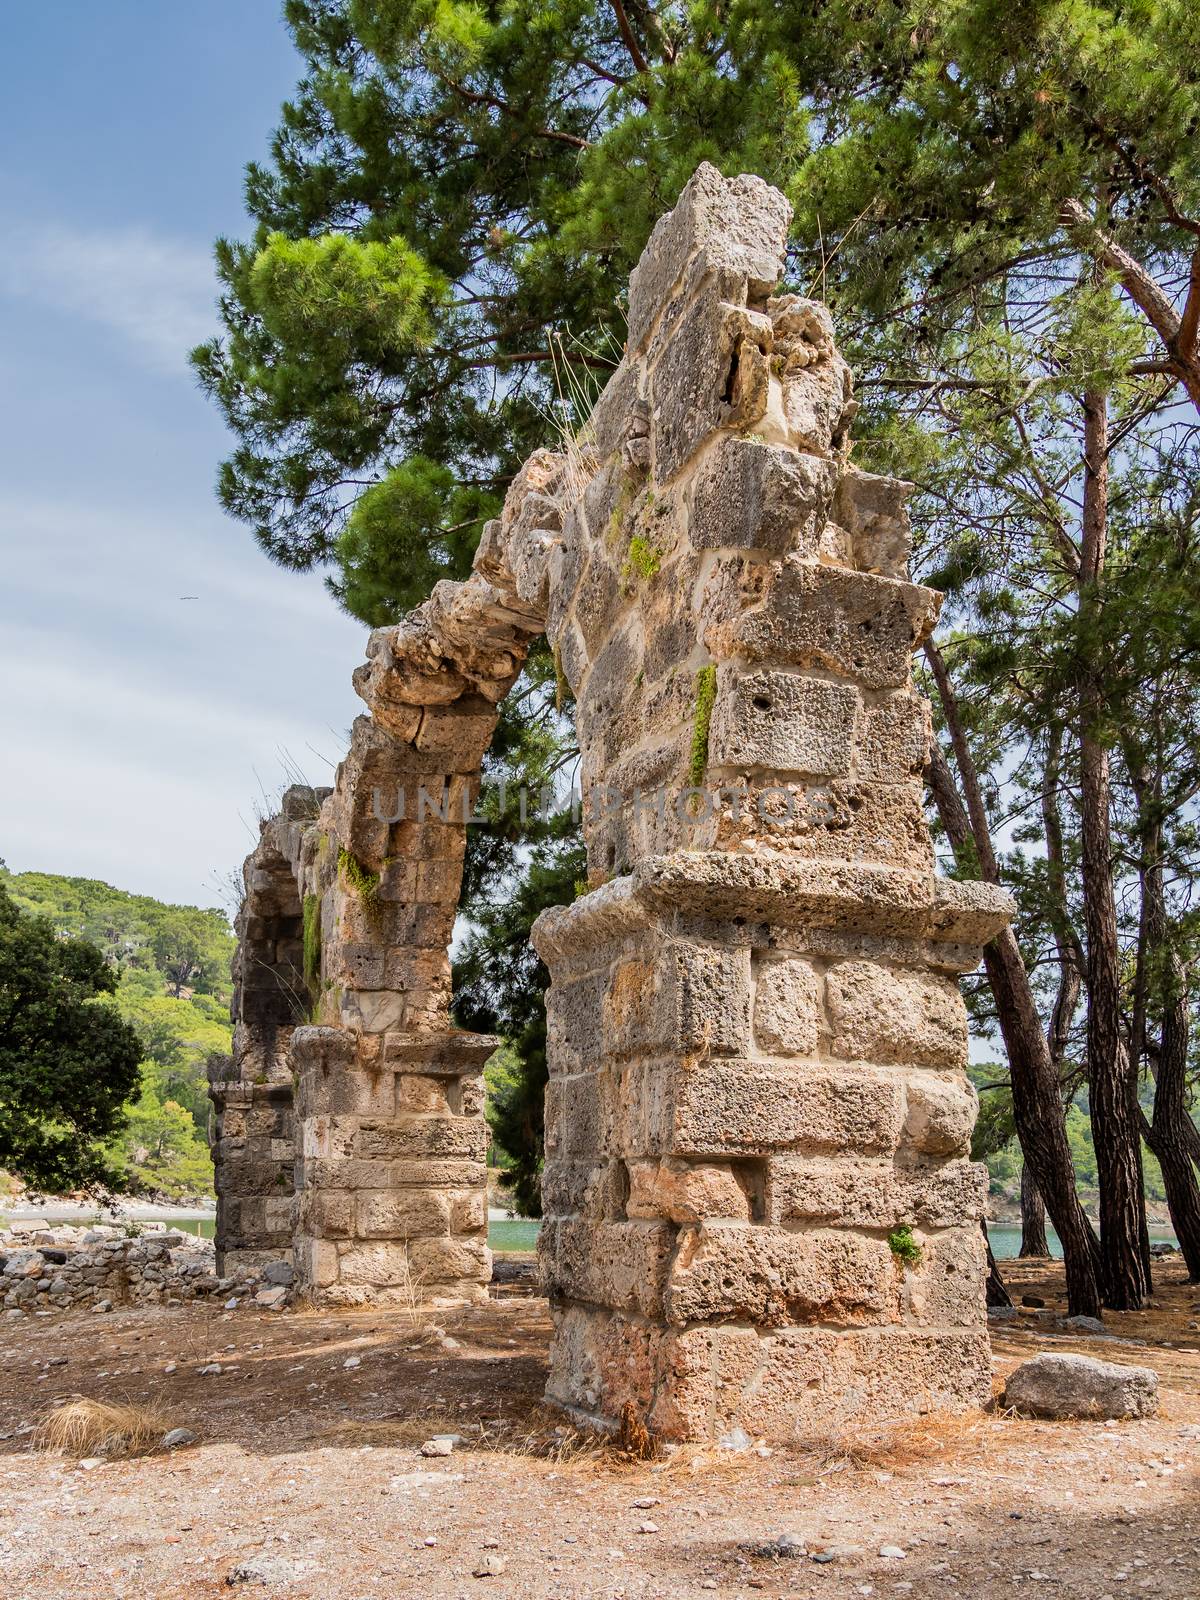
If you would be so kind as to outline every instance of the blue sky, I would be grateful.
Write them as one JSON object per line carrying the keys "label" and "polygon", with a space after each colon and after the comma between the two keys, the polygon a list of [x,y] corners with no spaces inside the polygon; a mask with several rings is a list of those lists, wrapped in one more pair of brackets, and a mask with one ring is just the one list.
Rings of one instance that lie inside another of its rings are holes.
{"label": "blue sky", "polygon": [[365,630],[339,612],[317,576],[284,573],[258,552],[249,529],[223,516],[212,493],[217,466],[230,441],[186,365],[186,351],[215,326],[211,241],[219,234],[244,235],[243,164],[261,155],[300,66],[274,0],[207,0],[193,7],[150,0],[59,0],[7,16],[5,86],[0,111],[0,495],[0,854],[10,866],[103,878],[121,888],[190,903],[217,903],[216,881],[238,866],[257,835],[255,820],[295,766],[315,782],[328,781],[358,708],[349,675],[362,656]]}

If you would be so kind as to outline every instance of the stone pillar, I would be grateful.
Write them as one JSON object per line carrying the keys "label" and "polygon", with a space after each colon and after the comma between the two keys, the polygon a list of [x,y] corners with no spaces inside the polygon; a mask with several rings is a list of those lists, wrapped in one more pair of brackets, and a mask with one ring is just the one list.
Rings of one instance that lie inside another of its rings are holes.
{"label": "stone pillar", "polygon": [[367,671],[356,681],[382,682],[369,718],[358,719],[314,848],[307,850],[305,912],[320,932],[319,964],[313,976],[316,1025],[295,1029],[290,1041],[298,1136],[295,1256],[298,1283],[315,1304],[434,1304],[483,1298],[492,1273],[487,1241],[486,1150],[482,1068],[499,1041],[455,1029],[450,1018],[450,941],[458,903],[467,828],[479,785],[479,767],[496,725],[496,707],[515,677],[525,650],[507,628],[473,625],[453,657],[446,636],[419,616],[390,636],[374,635]]}
{"label": "stone pillar", "polygon": [[294,1151],[292,1131],[292,1084],[244,1082],[232,1076],[232,1058],[217,1056],[209,1059],[209,1092],[214,1108],[212,1139],[217,1210],[215,1242],[217,1274],[232,1276],[290,1257]]}
{"label": "stone pillar", "polygon": [[297,1157],[296,1264],[299,1279],[315,1304],[434,1304],[485,1298],[491,1269],[488,1251],[482,1068],[497,1040],[448,1029],[440,1033],[356,1035],[341,1028],[303,1027],[293,1033],[291,1051],[297,1078]]}
{"label": "stone pillar", "polygon": [[940,596],[908,581],[907,485],[861,472],[848,462],[853,386],[823,306],[772,290],[782,270],[788,215],[784,198],[754,178],[725,179],[703,166],[653,234],[631,281],[628,349],[590,420],[589,482],[561,518],[547,629],[575,695],[585,786],[606,785],[603,810],[585,810],[590,892],[570,907],[543,912],[533,939],[551,974],[541,1265],[555,1323],[548,1396],[577,1415],[613,1427],[628,1409],[662,1437],[714,1439],[734,1428],[783,1440],[851,1421],[982,1401],[989,1389],[981,1218],[986,1174],[968,1160],[976,1098],[965,1073],[968,1024],[956,981],[1011,913],[1002,891],[937,879],[922,805],[929,708],[912,690],[910,656],[935,622]]}
{"label": "stone pillar", "polygon": [[976,1097],[965,1075],[966,1021],[955,975],[976,965],[979,944],[997,928],[995,899],[978,887],[814,862],[683,853],[658,859],[539,922],[535,941],[552,974],[542,1266],[556,1321],[548,1396],[581,1417],[613,1424],[627,1404],[661,1437],[713,1439],[735,1428],[781,1440],[842,1423],[986,1400],[990,1379],[980,1226],[987,1174],[968,1160]]}
{"label": "stone pillar", "polygon": [[244,897],[236,922],[238,945],[233,966],[233,1058],[213,1057],[209,1064],[209,1093],[214,1107],[213,1152],[217,1213],[216,1244],[218,1271],[228,1275],[292,1256],[293,1163],[292,1076],[288,1053],[292,1030],[306,1015],[311,1000],[303,969],[303,914],[297,879],[297,860],[303,835],[328,792],[295,785],[284,795],[280,814],[262,823],[260,841],[243,866]]}

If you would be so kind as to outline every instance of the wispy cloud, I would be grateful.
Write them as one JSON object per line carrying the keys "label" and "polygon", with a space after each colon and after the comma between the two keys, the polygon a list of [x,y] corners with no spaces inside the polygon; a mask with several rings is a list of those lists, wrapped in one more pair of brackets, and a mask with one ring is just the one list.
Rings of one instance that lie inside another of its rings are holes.
{"label": "wispy cloud", "polygon": [[9,230],[0,252],[0,293],[99,325],[120,336],[136,359],[160,371],[185,373],[187,350],[214,332],[216,287],[210,253],[206,248],[156,234],[148,228],[84,229],[58,224],[24,224]]}

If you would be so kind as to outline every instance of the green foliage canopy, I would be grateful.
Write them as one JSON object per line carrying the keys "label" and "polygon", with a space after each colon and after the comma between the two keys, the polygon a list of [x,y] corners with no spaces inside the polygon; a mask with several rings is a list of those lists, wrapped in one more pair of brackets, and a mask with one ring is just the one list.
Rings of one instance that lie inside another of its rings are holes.
{"label": "green foliage canopy", "polygon": [[56,1193],[117,1182],[104,1144],[123,1124],[125,1103],[137,1089],[142,1050],[134,1030],[98,997],[112,995],[117,980],[99,948],[83,939],[60,939],[48,919],[23,913],[0,883],[0,1165],[30,1185]]}

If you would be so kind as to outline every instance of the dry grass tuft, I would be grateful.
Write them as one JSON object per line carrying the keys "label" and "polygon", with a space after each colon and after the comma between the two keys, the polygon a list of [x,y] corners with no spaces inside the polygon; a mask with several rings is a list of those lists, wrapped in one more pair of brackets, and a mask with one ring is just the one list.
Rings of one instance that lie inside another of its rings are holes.
{"label": "dry grass tuft", "polygon": [[145,1407],[83,1399],[64,1404],[46,1416],[36,1430],[33,1439],[34,1448],[79,1458],[98,1457],[116,1459],[147,1452],[158,1447],[174,1424],[161,1413]]}
{"label": "dry grass tuft", "polygon": [[849,1429],[822,1447],[830,1465],[868,1470],[890,1470],[938,1460],[948,1462],[968,1454],[978,1455],[986,1449],[991,1439],[991,1420],[977,1411],[961,1412],[932,1412],[925,1415],[883,1424]]}

